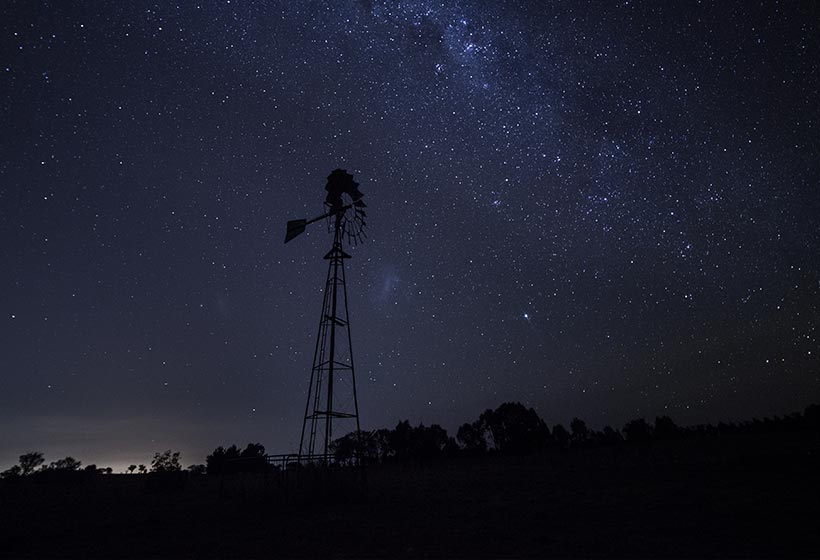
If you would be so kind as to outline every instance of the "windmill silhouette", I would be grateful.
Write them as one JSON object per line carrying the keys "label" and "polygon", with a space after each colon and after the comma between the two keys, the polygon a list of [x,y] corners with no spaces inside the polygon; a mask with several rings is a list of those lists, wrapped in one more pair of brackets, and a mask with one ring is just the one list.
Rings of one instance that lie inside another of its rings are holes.
{"label": "windmill silhouette", "polygon": [[299,456],[330,463],[329,447],[335,435],[339,436],[338,428],[346,424],[351,428],[354,421],[356,434],[360,432],[356,387],[348,308],[344,261],[352,257],[343,250],[343,242],[346,238],[349,243],[358,244],[366,237],[364,233],[366,213],[362,195],[352,175],[341,169],[336,169],[327,177],[325,205],[327,212],[313,219],[292,220],[288,222],[285,243],[304,232],[307,226],[323,219],[327,219],[329,228],[333,233],[333,245],[324,257],[328,262],[328,270],[300,441]]}

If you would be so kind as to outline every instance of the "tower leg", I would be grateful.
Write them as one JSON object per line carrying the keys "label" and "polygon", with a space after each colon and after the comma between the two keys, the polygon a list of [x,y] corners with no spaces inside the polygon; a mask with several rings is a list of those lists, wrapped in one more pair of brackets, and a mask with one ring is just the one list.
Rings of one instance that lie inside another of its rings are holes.
{"label": "tower leg", "polygon": [[317,460],[327,463],[331,461],[333,438],[343,436],[350,432],[355,432],[357,445],[359,441],[359,419],[345,277],[344,260],[352,257],[342,250],[342,238],[341,215],[337,215],[333,247],[324,257],[328,261],[328,271],[310,381],[300,442],[299,456],[311,461]]}

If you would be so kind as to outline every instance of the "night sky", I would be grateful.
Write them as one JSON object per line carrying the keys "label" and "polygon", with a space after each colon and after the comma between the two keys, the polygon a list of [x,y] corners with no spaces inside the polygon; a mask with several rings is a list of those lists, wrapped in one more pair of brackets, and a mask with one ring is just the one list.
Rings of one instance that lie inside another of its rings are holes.
{"label": "night sky", "polygon": [[400,420],[442,424],[448,431],[507,400],[531,405],[550,425],[580,416],[593,428],[666,413],[682,425],[791,413],[820,400],[820,16],[815,2],[692,2],[388,1],[280,2],[228,0],[196,3],[6,1],[0,21],[0,258],[0,470],[31,449],[120,469],[165,449],[181,450],[183,464],[200,463],[215,446],[258,441],[277,454],[298,448],[331,237],[321,222],[284,246],[285,221],[322,214],[325,178],[337,166],[354,173],[368,205],[368,240],[350,251],[347,274],[362,428],[392,427]]}

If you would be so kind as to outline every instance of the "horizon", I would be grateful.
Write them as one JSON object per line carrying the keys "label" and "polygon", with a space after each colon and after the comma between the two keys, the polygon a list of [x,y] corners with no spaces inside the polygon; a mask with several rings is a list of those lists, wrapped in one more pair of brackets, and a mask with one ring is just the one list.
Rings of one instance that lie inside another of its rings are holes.
{"label": "horizon", "polygon": [[[24,453],[34,451],[43,452],[45,460],[44,464],[66,457],[72,457],[82,462],[82,468],[92,464],[99,468],[110,467],[114,468],[114,474],[127,474],[127,468],[131,465],[138,465],[142,464],[149,468],[155,452],[160,453],[168,450],[181,452],[180,462],[184,470],[190,465],[205,464],[206,456],[212,453],[216,448],[221,446],[226,448],[233,444],[241,448],[251,443],[265,443],[251,439],[247,441],[237,439],[217,444],[201,454],[201,461],[190,461],[185,458],[192,455],[191,450],[179,445],[158,449],[146,455],[141,452],[133,452],[130,459],[124,459],[122,454],[111,455],[112,459],[92,460],[86,460],[78,454],[57,452],[53,457],[47,452],[42,449],[27,449],[14,456],[13,462],[10,458],[7,465],[0,456],[0,472],[16,464],[19,456]],[[721,422],[728,424],[779,417],[795,414],[802,414],[807,407],[819,403],[809,403],[800,410],[784,412],[770,416],[728,419],[724,418],[710,421],[687,424],[679,422],[676,418],[670,417],[679,428],[688,428],[704,425],[716,425]],[[609,426],[620,433],[625,423],[641,417],[635,417],[627,420],[618,425],[606,424],[598,426],[586,424],[589,429],[595,431],[600,431]],[[362,431],[368,431],[385,428],[392,429],[401,421],[408,420],[413,427],[422,424],[429,426],[437,423],[414,422],[408,419],[402,419],[396,421],[393,425],[376,427],[367,430],[363,427]],[[551,432],[555,426],[559,424],[569,431],[571,418],[564,422],[549,422],[540,415]],[[265,451],[268,455],[298,452],[298,443],[296,448],[291,450],[280,450],[270,449],[265,445]],[[451,427],[441,425],[450,437],[455,438],[458,425]],[[644,419],[651,424],[657,417]],[[104,454],[96,457],[106,457]],[[464,422],[475,421],[471,419]]]}

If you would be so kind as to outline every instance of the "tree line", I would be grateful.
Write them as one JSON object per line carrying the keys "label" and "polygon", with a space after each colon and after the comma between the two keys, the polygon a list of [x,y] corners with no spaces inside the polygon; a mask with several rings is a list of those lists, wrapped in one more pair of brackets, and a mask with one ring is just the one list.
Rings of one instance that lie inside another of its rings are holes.
{"label": "tree line", "polygon": [[[334,460],[339,464],[407,462],[457,457],[475,457],[497,455],[524,455],[580,448],[637,444],[647,442],[729,434],[757,434],[769,432],[820,432],[820,405],[810,405],[804,412],[734,423],[703,424],[686,427],[679,426],[668,416],[659,416],[652,422],[639,418],[631,420],[619,429],[607,426],[600,430],[591,430],[583,419],[573,418],[568,428],[561,424],[549,427],[536,411],[517,402],[509,402],[485,411],[473,422],[461,424],[453,438],[438,424],[413,426],[408,420],[402,420],[392,429],[385,428],[368,431],[352,432],[333,441],[331,445]],[[240,472],[260,472],[268,468],[264,446],[252,442],[243,449],[235,445],[217,448],[206,458],[206,473],[211,474],[230,474]]]}
{"label": "tree line", "polygon": [[398,462],[460,456],[509,455],[522,455],[584,447],[595,447],[728,434],[757,434],[769,432],[792,432],[809,431],[820,432],[820,405],[809,405],[804,412],[734,423],[703,424],[686,427],[679,426],[668,416],[658,416],[652,424],[643,418],[632,419],[620,429],[607,426],[600,430],[590,429],[584,420],[576,417],[570,423],[568,429],[559,423],[550,428],[539,416],[536,411],[517,402],[502,403],[495,409],[486,409],[474,422],[461,424],[454,438],[449,436],[446,430],[437,424],[412,426],[407,420],[399,422],[395,428],[350,433],[334,441],[331,447],[337,462],[350,463],[358,459],[371,463]]}
{"label": "tree line", "polygon": [[[44,477],[67,476],[77,476],[65,473],[81,473],[85,475],[113,474],[113,467],[98,467],[93,463],[82,468],[82,462],[69,456],[46,464],[44,454],[36,451],[20,454],[17,464],[4,471],[0,472],[0,479],[11,479],[34,476]],[[178,472],[182,470],[180,462],[180,452],[167,451],[155,453],[150,465],[150,468],[143,464],[129,466],[127,470],[130,475],[136,472],[141,474],[152,473]],[[194,474],[205,474],[205,465],[192,465],[187,469]]]}
{"label": "tree line", "polygon": [[[639,418],[631,420],[620,429],[607,426],[600,430],[590,429],[584,420],[574,417],[567,428],[560,424],[549,427],[533,408],[529,408],[518,402],[507,402],[481,413],[475,421],[461,424],[453,438],[438,424],[412,426],[408,420],[402,420],[392,429],[386,428],[350,433],[333,441],[330,448],[337,464],[406,462],[455,457],[474,457],[496,455],[524,455],[577,448],[633,444],[637,443],[729,434],[758,434],[772,432],[820,432],[820,405],[809,405],[804,412],[734,423],[703,424],[681,428],[668,416],[659,416],[652,422]],[[206,457],[206,463],[190,465],[187,470],[192,474],[224,475],[240,472],[262,472],[269,468],[264,445],[250,442],[244,449],[234,445],[218,447]],[[20,456],[18,464],[0,473],[0,478],[9,479],[33,476],[52,476],[56,473],[83,472],[90,474],[112,474],[112,469],[89,465],[82,469],[82,462],[69,456],[46,464],[42,452],[29,452]],[[129,465],[128,473],[164,473],[181,472],[180,452],[167,451],[155,453],[149,469],[144,465]]]}

